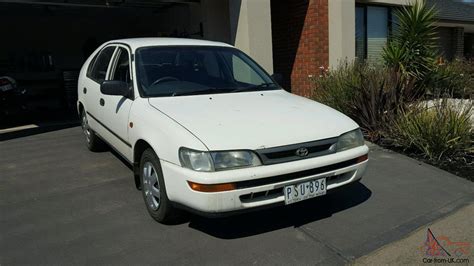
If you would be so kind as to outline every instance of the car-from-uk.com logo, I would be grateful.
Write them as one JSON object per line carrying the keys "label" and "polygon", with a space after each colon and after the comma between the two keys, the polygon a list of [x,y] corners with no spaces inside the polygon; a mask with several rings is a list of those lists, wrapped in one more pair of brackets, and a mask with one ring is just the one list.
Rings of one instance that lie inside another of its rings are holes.
{"label": "car-from-uk.com logo", "polygon": [[427,230],[426,239],[423,244],[418,248],[424,257],[423,256],[422,263],[458,263],[469,264],[469,258],[466,258],[470,255],[471,243],[467,242],[459,242],[451,241],[448,237],[443,235],[438,237],[436,237],[429,227]]}

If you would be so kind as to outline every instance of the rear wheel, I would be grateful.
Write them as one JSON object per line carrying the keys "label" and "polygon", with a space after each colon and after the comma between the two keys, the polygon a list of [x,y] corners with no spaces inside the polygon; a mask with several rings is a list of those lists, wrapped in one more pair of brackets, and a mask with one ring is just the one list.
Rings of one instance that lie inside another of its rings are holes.
{"label": "rear wheel", "polygon": [[105,146],[103,142],[95,133],[90,127],[88,121],[87,114],[84,110],[81,113],[81,125],[88,149],[92,151],[99,151],[103,150]]}
{"label": "rear wheel", "polygon": [[176,222],[179,218],[179,212],[172,205],[168,198],[161,168],[158,158],[152,149],[149,148],[142,153],[140,164],[140,177],[143,197],[147,209],[152,218],[161,223],[171,223]]}

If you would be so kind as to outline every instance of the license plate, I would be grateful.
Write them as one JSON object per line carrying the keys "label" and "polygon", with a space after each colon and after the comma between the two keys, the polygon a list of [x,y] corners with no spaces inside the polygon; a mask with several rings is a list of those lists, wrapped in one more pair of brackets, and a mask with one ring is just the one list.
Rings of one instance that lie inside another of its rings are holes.
{"label": "license plate", "polygon": [[285,186],[284,188],[285,200],[285,204],[290,204],[294,203],[319,196],[326,195],[326,178],[321,178],[319,179],[313,180],[297,184]]}

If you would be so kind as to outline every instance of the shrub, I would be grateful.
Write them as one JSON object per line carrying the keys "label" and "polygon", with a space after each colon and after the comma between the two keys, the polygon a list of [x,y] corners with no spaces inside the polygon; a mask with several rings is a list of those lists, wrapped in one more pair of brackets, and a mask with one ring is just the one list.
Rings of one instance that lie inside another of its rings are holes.
{"label": "shrub", "polygon": [[353,98],[354,92],[353,87],[360,83],[360,75],[357,73],[367,66],[363,64],[359,64],[355,62],[351,63],[343,62],[345,63],[340,64],[338,68],[332,70],[321,68],[321,72],[319,76],[312,79],[314,86],[314,88],[312,96],[314,100],[318,101],[346,114],[349,113],[349,108],[348,101]]}
{"label": "shrub", "polygon": [[424,82],[431,73],[435,65],[435,61],[437,53],[436,46],[436,33],[435,18],[436,12],[434,8],[428,8],[424,0],[420,0],[409,6],[405,6],[395,12],[395,16],[397,17],[395,30],[383,52],[383,57],[387,66],[394,68],[406,75],[416,78],[418,83],[417,85],[420,89],[424,87]]}
{"label": "shrub", "polygon": [[367,68],[359,72],[360,78],[360,83],[352,87],[353,93],[353,97],[346,103],[349,107],[348,115],[356,121],[366,134],[367,138],[371,141],[378,141],[382,136],[388,124],[392,119],[398,109],[403,109],[403,101],[400,76],[391,69],[382,68]]}
{"label": "shrub", "polygon": [[472,102],[462,105],[447,99],[439,99],[434,101],[413,104],[405,110],[400,111],[400,115],[393,121],[390,133],[390,137],[395,145],[402,147],[404,150],[408,150],[416,153],[431,161],[438,162],[445,160],[454,160],[457,158],[461,158],[466,154],[473,152],[472,144],[473,140],[472,123],[471,119],[472,111]]}
{"label": "shrub", "polygon": [[429,92],[434,95],[442,95],[451,96],[457,98],[471,98],[474,94],[474,61],[461,60],[457,59],[456,60],[439,65],[435,68],[432,81],[429,87]]}
{"label": "shrub", "polygon": [[413,85],[410,79],[406,79],[400,73],[391,68],[380,66],[374,67],[362,62],[356,62],[354,63],[345,63],[335,70],[328,71],[324,71],[319,77],[314,79],[315,87],[313,94],[315,100],[330,106],[344,113],[349,116],[358,123],[365,133],[369,141],[378,141],[382,136],[389,122],[399,109],[403,109],[403,105],[411,100],[413,92]]}

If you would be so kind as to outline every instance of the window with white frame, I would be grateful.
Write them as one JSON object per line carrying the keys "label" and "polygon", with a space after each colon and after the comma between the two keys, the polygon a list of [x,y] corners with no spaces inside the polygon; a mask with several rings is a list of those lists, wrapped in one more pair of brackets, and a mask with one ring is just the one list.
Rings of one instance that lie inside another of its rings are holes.
{"label": "window with white frame", "polygon": [[364,5],[356,5],[355,38],[356,49],[355,54],[357,59],[366,59],[371,62],[376,62],[382,59],[382,52],[392,31],[396,24],[395,21],[395,17],[393,13],[396,9],[386,6]]}

